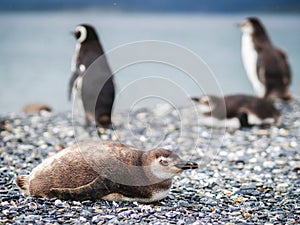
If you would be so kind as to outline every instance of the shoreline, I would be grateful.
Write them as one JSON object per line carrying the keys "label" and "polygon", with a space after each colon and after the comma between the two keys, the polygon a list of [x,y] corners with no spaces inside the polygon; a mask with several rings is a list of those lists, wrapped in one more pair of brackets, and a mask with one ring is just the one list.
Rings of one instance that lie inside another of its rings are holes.
{"label": "shoreline", "polygon": [[295,224],[300,222],[300,150],[300,102],[296,100],[287,105],[279,104],[283,115],[281,127],[272,126],[268,128],[253,127],[252,129],[230,130],[201,127],[197,124],[197,118],[190,115],[188,109],[182,110],[179,115],[175,110],[169,112],[163,107],[159,107],[149,110],[145,109],[134,112],[126,122],[120,114],[115,119],[116,132],[108,131],[101,135],[101,140],[118,140],[137,147],[147,149],[159,144],[175,151],[184,158],[198,161],[201,169],[194,171],[186,171],[180,176],[175,177],[171,191],[166,198],[158,202],[148,204],[124,202],[90,201],[79,202],[37,198],[22,194],[13,182],[17,175],[27,174],[44,159],[66,147],[75,143],[71,112],[29,115],[14,113],[0,115],[6,121],[5,130],[0,132],[0,172],[1,176],[0,185],[0,205],[2,209],[0,215],[0,223],[7,224],[26,224],[30,223],[43,224],[60,224],[64,223],[81,224],[104,224],[108,223],[119,224],[147,223],[152,224],[164,223],[169,224],[265,224]]}

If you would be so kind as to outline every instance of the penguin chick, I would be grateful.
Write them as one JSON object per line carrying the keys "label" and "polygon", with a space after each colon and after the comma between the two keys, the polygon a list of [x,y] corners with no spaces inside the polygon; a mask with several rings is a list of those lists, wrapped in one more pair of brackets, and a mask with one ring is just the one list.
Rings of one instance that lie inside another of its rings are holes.
{"label": "penguin chick", "polygon": [[97,200],[101,199],[115,201],[131,201],[150,202],[157,201],[165,197],[169,193],[172,183],[172,178],[176,175],[187,169],[194,169],[198,168],[198,164],[181,160],[178,155],[171,151],[159,148],[147,151],[142,151],[130,146],[115,142],[107,142],[85,141],[65,149],[53,156],[47,159],[39,165],[28,175],[23,175],[16,178],[15,182],[26,194],[31,195],[48,198],[56,197],[61,199],[82,200]]}

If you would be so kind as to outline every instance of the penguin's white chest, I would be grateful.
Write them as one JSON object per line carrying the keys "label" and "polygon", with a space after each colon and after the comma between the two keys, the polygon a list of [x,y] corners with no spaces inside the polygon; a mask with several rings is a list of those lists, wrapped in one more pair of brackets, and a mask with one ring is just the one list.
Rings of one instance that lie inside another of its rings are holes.
{"label": "penguin's white chest", "polygon": [[76,43],[75,52],[72,58],[71,67],[71,71],[73,72],[77,71],[76,70],[77,65],[76,67],[76,61],[80,51],[81,45],[80,43]]}
{"label": "penguin's white chest", "polygon": [[74,99],[73,106],[73,115],[75,115],[78,119],[79,122],[84,123],[84,119],[85,112],[83,103],[82,98],[82,82],[83,76],[79,76],[75,81],[72,89],[73,101]]}
{"label": "penguin's white chest", "polygon": [[72,89],[73,99],[75,99],[78,103],[80,106],[81,107],[83,108],[82,97],[82,85],[84,73],[86,69],[84,65],[82,64],[78,66],[80,67],[79,68],[80,72],[82,75],[78,76],[76,80],[74,82]]}
{"label": "penguin's white chest", "polygon": [[112,193],[102,197],[103,200],[112,201],[135,201],[144,202],[148,202],[148,203],[157,201],[162,199],[167,196],[168,192],[169,194],[170,189],[166,189],[166,190],[157,191],[153,193],[152,197],[148,199],[144,198],[137,198],[125,197],[124,195],[117,193]]}
{"label": "penguin's white chest", "polygon": [[74,96],[74,98],[79,99],[81,99],[81,95],[82,83],[82,78],[84,77],[80,76],[74,81],[73,89],[72,87],[72,92]]}
{"label": "penguin's white chest", "polygon": [[253,44],[252,38],[250,34],[243,34],[242,39],[242,57],[244,66],[249,79],[251,82],[255,91],[259,97],[263,97],[265,93],[265,88],[263,84],[258,78],[257,69],[257,63],[258,55],[254,47],[254,42]]}

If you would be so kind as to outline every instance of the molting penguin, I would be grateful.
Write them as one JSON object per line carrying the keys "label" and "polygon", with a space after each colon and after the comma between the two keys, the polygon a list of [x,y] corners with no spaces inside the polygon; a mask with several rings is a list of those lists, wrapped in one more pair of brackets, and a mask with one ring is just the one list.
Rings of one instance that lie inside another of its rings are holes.
{"label": "molting penguin", "polygon": [[130,146],[115,142],[104,142],[86,141],[65,149],[53,156],[47,159],[39,165],[28,175],[23,175],[16,178],[16,184],[27,194],[48,198],[58,197],[62,199],[83,200],[96,200],[101,199],[115,201],[131,201],[150,202],[157,201],[163,198],[168,194],[172,184],[172,178],[176,175],[187,169],[194,169],[198,168],[198,164],[181,160],[178,155],[169,150],[159,148],[147,151],[142,151]]}
{"label": "molting penguin", "polygon": [[77,26],[74,32],[74,34],[77,40],[75,54],[73,57],[72,68],[72,76],[69,83],[69,100],[72,94],[77,97],[83,108],[85,113],[86,125],[96,122],[96,124],[107,128],[111,123],[111,117],[112,107],[115,96],[115,90],[113,78],[105,55],[96,32],[92,26],[84,24]]}
{"label": "molting penguin", "polygon": [[209,95],[198,98],[191,98],[199,103],[199,110],[204,116],[201,123],[205,125],[218,127],[227,125],[226,126],[234,128],[244,127],[248,127],[254,125],[272,124],[275,123],[275,124],[279,123],[280,116],[280,112],[274,105],[271,100],[258,98],[257,96],[241,95],[229,95],[224,97],[224,98],[216,96]]}
{"label": "molting penguin", "polygon": [[269,97],[276,97],[286,101],[291,100],[291,95],[289,91],[289,86],[291,82],[291,74],[287,58],[287,56],[284,51],[272,45],[271,41],[264,27],[259,19],[253,17],[246,19],[243,23],[239,24],[243,34],[242,37],[242,56],[244,67],[256,93],[260,97],[268,98]]}

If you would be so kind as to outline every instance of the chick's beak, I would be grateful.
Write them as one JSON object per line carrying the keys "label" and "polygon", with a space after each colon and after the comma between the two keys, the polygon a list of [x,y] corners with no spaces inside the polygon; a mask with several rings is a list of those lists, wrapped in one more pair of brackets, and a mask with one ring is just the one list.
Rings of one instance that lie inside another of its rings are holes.
{"label": "chick's beak", "polygon": [[186,162],[187,161],[182,161],[174,165],[178,168],[184,170],[191,169],[195,169],[199,168],[199,165],[197,163],[188,161]]}

